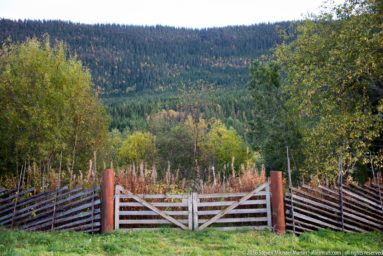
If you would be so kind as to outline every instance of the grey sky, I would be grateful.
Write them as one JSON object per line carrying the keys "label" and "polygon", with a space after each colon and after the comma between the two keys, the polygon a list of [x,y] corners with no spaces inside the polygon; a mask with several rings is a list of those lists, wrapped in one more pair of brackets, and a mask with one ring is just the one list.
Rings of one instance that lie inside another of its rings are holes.
{"label": "grey sky", "polygon": [[[127,0],[108,0],[110,1],[92,0],[0,0],[0,18],[14,19],[63,20],[90,24],[99,23],[110,23],[144,25],[157,25],[157,24],[181,27],[201,28],[231,25],[248,25],[263,22],[270,22],[300,19],[309,13],[317,13],[320,6],[324,0],[208,0]],[[343,2],[340,0],[336,0],[336,2]]]}

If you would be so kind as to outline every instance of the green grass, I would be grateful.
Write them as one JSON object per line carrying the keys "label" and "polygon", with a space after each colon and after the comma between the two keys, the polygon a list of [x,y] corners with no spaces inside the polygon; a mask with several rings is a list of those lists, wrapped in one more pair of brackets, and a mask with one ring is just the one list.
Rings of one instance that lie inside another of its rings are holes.
{"label": "green grass", "polygon": [[[208,230],[201,232],[192,232],[164,229],[157,231],[123,232],[114,232],[103,235],[92,235],[70,232],[36,232],[14,231],[0,228],[0,255],[7,255],[210,255],[261,255],[260,252],[269,252],[263,255],[276,255],[275,251],[287,252],[304,251],[316,255],[313,251],[343,251],[343,255],[348,251],[355,251],[383,252],[383,233],[375,232],[364,234],[347,234],[326,230],[306,233],[298,237],[290,234],[279,236],[267,231],[224,231]],[[285,253],[280,255],[289,255]]]}

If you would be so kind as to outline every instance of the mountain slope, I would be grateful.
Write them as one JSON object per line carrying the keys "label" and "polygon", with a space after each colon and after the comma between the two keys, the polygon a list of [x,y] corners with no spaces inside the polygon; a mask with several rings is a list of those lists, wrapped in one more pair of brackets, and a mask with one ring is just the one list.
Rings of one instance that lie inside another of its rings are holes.
{"label": "mountain slope", "polygon": [[100,94],[106,96],[115,96],[132,94],[136,92],[157,93],[161,91],[173,91],[182,86],[192,86],[196,84],[205,84],[220,87],[243,87],[248,81],[248,66],[253,59],[269,53],[269,49],[283,40],[278,37],[276,26],[287,28],[290,24],[286,22],[274,24],[262,24],[250,26],[237,26],[197,30],[159,26],[151,27],[116,25],[88,25],[57,21],[13,21],[5,19],[0,19],[0,42],[5,43],[9,37],[13,42],[23,41],[28,37],[42,38],[47,33],[53,41],[57,39],[66,42],[71,53],[76,54],[91,71],[94,83]]}

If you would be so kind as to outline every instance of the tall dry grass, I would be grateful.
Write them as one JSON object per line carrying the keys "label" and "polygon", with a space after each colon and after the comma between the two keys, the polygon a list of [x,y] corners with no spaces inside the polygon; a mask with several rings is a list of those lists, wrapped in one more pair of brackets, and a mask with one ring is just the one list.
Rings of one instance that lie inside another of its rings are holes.
{"label": "tall dry grass", "polygon": [[[229,177],[222,176],[220,171],[216,171],[214,167],[212,167],[209,172],[208,176],[206,180],[186,180],[185,178],[181,178],[178,171],[172,172],[169,164],[163,179],[159,178],[157,170],[154,166],[150,169],[146,168],[144,164],[140,164],[139,166],[129,165],[126,169],[116,171],[116,183],[122,186],[133,193],[142,194],[156,194],[179,193],[184,193],[192,191],[203,193],[243,192],[251,191],[267,181],[264,166],[260,172],[255,168],[248,165],[245,167],[244,164],[239,172],[234,170]],[[235,173],[241,173],[238,175]]]}
{"label": "tall dry grass", "polygon": [[[161,194],[194,192],[205,193],[244,192],[252,191],[257,187],[267,181],[265,170],[263,166],[260,171],[253,165],[242,165],[240,170],[236,170],[232,166],[232,174],[226,176],[220,171],[212,167],[205,173],[205,179],[188,179],[183,178],[178,170],[172,170],[169,163],[165,172],[158,171],[155,166],[149,166],[142,162],[139,166],[131,165],[124,169],[115,170],[115,182],[133,193],[140,194]],[[101,173],[94,174],[94,167],[90,159],[88,171],[79,170],[74,171],[69,168],[61,171],[61,176],[59,179],[59,171],[53,168],[45,169],[39,167],[34,163],[27,166],[24,171],[24,174],[20,171],[17,176],[5,177],[0,177],[0,187],[12,188],[16,188],[22,176],[22,188],[34,187],[36,192],[54,190],[61,186],[66,186],[70,189],[77,187],[89,188],[94,186],[96,178],[96,185],[101,185]]]}

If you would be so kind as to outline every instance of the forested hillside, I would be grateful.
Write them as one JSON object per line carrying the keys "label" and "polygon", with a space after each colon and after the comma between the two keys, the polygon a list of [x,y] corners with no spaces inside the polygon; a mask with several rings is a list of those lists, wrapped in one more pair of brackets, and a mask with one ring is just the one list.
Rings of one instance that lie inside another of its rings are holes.
{"label": "forested hillside", "polygon": [[30,37],[42,38],[47,33],[53,41],[57,39],[65,42],[73,55],[77,54],[78,58],[90,69],[93,81],[100,95],[107,96],[120,96],[144,91],[154,93],[168,90],[173,91],[182,85],[191,86],[199,84],[227,87],[244,87],[248,81],[248,67],[253,60],[263,55],[269,54],[271,48],[283,41],[278,35],[277,26],[283,29],[289,28],[289,23],[285,22],[274,24],[261,24],[250,26],[237,26],[196,30],[190,29],[159,26],[151,27],[116,25],[88,25],[57,21],[14,21],[4,19],[0,21],[0,42],[3,43],[10,39],[14,42],[21,42]]}

